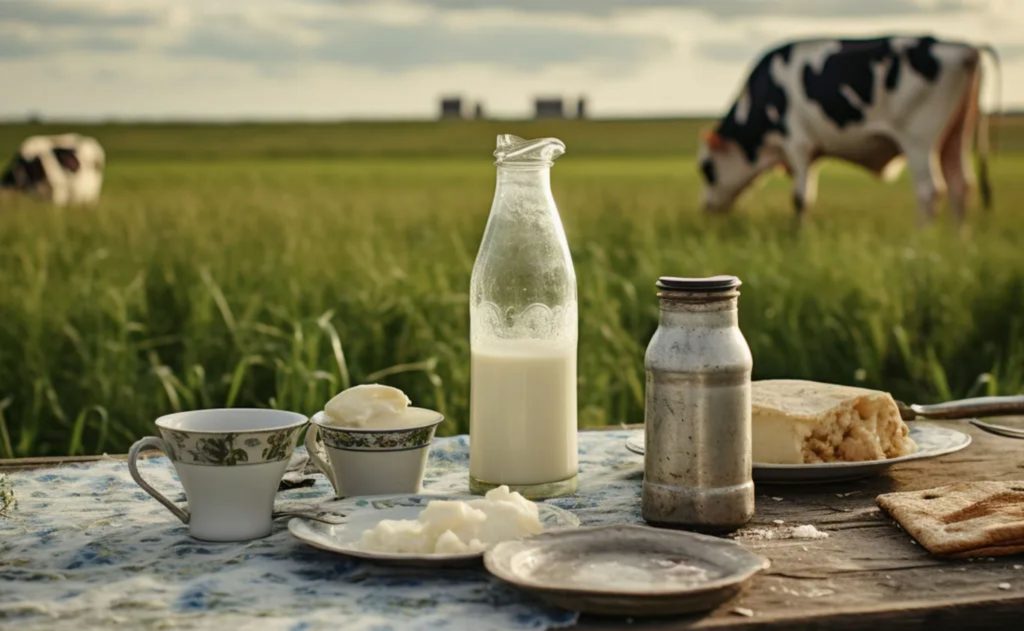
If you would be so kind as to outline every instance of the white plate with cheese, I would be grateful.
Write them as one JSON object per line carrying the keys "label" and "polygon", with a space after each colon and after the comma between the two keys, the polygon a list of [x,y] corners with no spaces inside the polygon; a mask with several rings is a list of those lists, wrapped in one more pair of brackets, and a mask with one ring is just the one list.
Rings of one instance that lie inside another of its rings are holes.
{"label": "white plate with cheese", "polygon": [[[966,448],[971,442],[970,435],[953,429],[914,422],[911,428],[901,419],[896,401],[886,392],[855,387],[800,380],[766,380],[753,382],[751,390],[753,478],[759,482],[792,483],[841,481],[875,475],[896,463],[940,456]],[[627,439],[627,448],[637,453],[644,452],[644,439],[641,433]]]}
{"label": "white plate with cheese", "polygon": [[[962,450],[971,444],[971,438],[968,434],[953,429],[914,422],[910,428],[910,436],[917,444],[918,450],[911,454],[878,460],[827,462],[800,464],[785,464],[753,463],[752,471],[754,481],[762,483],[823,483],[853,480],[880,474],[893,465],[904,462],[937,457]],[[643,456],[645,450],[643,429],[638,431],[626,439],[626,449]]]}
{"label": "white plate with cheese", "polygon": [[579,527],[579,519],[570,512],[550,504],[529,502],[517,494],[507,494],[492,503],[478,496],[454,496],[421,494],[353,497],[324,503],[317,517],[295,517],[287,523],[290,533],[304,543],[328,551],[387,564],[427,567],[463,567],[478,564],[485,550],[498,542],[558,529]]}

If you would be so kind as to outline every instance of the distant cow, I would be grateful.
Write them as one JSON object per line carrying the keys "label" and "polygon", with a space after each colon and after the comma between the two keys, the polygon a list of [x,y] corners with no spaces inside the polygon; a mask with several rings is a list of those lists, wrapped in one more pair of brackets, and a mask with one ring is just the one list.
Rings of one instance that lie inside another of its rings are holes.
{"label": "distant cow", "polygon": [[[790,42],[765,54],[751,72],[737,100],[714,130],[705,135],[697,157],[705,182],[704,205],[710,210],[725,210],[758,175],[777,165],[783,165],[793,178],[793,201],[799,217],[814,200],[817,186],[814,162],[821,156],[834,156],[860,165],[887,179],[895,177],[906,160],[923,220],[932,219],[939,196],[948,190],[950,203],[958,219],[963,219],[968,191],[976,182],[968,166],[972,138],[978,123],[982,52],[995,54],[993,50],[925,36],[851,40],[829,39]],[[990,205],[990,190],[984,161],[987,145],[985,134],[979,134],[980,190],[984,206]]]}
{"label": "distant cow", "polygon": [[90,204],[98,201],[101,191],[105,158],[104,150],[95,139],[75,134],[64,134],[49,136],[33,136],[26,139],[0,177],[0,188],[24,192],[47,200],[57,205],[78,204]]}

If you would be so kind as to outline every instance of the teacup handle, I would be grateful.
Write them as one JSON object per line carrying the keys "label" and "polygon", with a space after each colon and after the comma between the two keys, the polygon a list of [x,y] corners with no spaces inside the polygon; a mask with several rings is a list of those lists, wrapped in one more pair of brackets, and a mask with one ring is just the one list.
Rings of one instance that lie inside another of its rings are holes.
{"label": "teacup handle", "polygon": [[128,466],[131,477],[139,486],[168,509],[185,524],[189,524],[190,516],[187,510],[181,508],[158,491],[142,478],[137,468],[137,460],[140,452],[148,448],[153,448],[167,454],[167,450],[163,440],[154,436],[147,436],[137,441],[131,446],[128,457]]}
{"label": "teacup handle", "polygon": [[309,457],[317,467],[325,476],[331,484],[337,494],[339,487],[337,480],[335,478],[333,469],[327,461],[327,454],[322,440],[317,440],[319,436],[318,426],[315,422],[311,422],[308,426],[305,437],[305,444]]}

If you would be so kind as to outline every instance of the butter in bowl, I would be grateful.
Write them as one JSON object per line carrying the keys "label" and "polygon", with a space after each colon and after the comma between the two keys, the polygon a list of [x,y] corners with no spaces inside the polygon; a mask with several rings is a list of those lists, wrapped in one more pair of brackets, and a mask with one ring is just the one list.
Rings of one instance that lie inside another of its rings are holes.
{"label": "butter in bowl", "polygon": [[332,484],[337,497],[419,492],[431,444],[437,427],[445,418],[439,412],[412,406],[408,397],[399,389],[377,384],[367,384],[346,389],[328,401],[323,410],[312,417],[305,441],[311,459]]}

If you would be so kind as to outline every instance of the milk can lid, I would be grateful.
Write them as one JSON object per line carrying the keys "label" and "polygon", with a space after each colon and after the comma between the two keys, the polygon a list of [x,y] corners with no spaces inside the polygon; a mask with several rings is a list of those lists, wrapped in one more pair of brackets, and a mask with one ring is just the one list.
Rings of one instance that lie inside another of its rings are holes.
{"label": "milk can lid", "polygon": [[660,277],[656,283],[657,289],[672,291],[699,292],[719,292],[735,290],[741,285],[740,279],[732,275],[717,275],[704,278],[695,278],[664,276]]}

